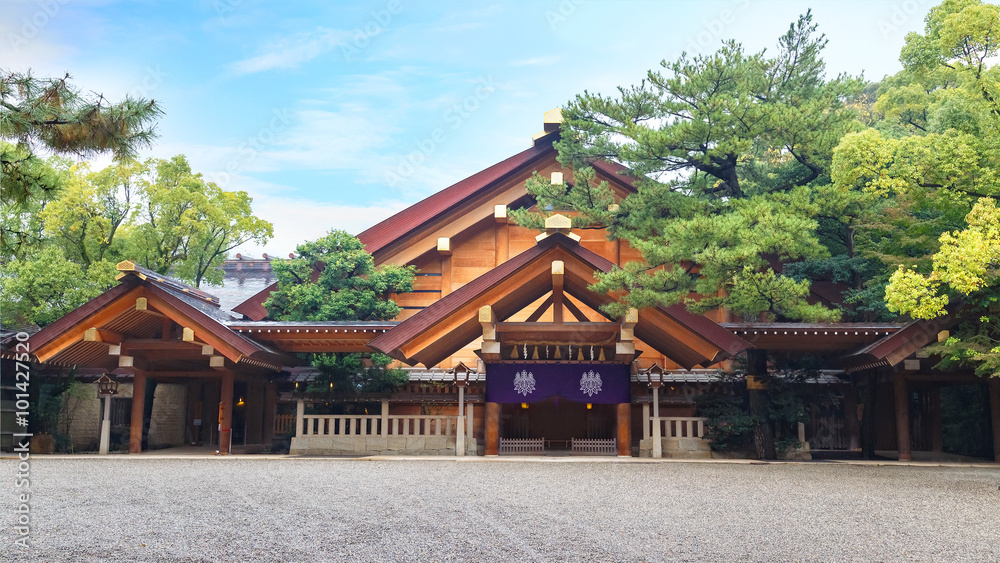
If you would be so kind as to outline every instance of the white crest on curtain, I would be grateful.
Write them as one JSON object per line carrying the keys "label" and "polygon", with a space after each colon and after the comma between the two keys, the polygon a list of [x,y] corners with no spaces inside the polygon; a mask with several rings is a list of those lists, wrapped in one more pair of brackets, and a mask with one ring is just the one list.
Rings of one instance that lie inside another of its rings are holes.
{"label": "white crest on curtain", "polygon": [[602,388],[602,380],[599,373],[592,370],[588,372],[584,372],[580,381],[580,390],[589,397],[591,397],[601,392]]}
{"label": "white crest on curtain", "polygon": [[521,370],[523,371],[515,373],[513,384],[516,392],[525,396],[535,391],[535,380],[533,376],[533,373],[526,370]]}

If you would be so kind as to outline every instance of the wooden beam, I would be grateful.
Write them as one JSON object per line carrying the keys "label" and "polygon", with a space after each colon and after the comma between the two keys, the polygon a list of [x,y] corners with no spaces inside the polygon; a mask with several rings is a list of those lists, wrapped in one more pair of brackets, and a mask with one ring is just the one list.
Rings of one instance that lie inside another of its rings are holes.
{"label": "wooden beam", "polygon": [[560,260],[556,260],[551,263],[552,284],[553,288],[552,295],[553,317],[553,322],[559,324],[563,324],[563,303],[564,297],[563,293],[565,264]]}
{"label": "wooden beam", "polygon": [[553,302],[553,297],[551,293],[531,314],[526,320],[526,322],[537,322],[546,311],[551,307]]}
{"label": "wooden beam", "polygon": [[500,344],[497,340],[496,319],[491,305],[483,305],[478,312],[478,319],[483,331],[483,338],[482,353],[489,354],[499,354],[500,350]]}
{"label": "wooden beam", "polygon": [[123,335],[112,331],[93,327],[86,330],[84,336],[84,341],[89,342],[97,342],[112,345],[120,345],[124,339]]}
{"label": "wooden beam", "polygon": [[441,279],[441,297],[449,295],[452,290],[452,253],[449,237],[439,237],[437,245],[438,253],[440,257]]}
{"label": "wooden beam", "polygon": [[195,334],[193,329],[188,327],[183,327],[182,340],[185,342],[195,342]]}
{"label": "wooden beam", "polygon": [[133,309],[133,300],[135,296],[143,294],[145,288],[137,287],[99,309],[79,323],[69,328],[63,333],[42,347],[33,350],[39,362],[45,362],[69,347],[81,341],[87,328],[104,325],[116,317]]}
{"label": "wooden beam", "polygon": [[495,266],[498,266],[505,262],[509,259],[509,238],[510,228],[508,220],[507,209],[507,205],[496,205],[494,212],[495,228],[494,232],[495,236]]}
{"label": "wooden beam", "polygon": [[564,299],[563,304],[570,312],[573,315],[577,322],[590,322],[589,318],[578,308],[567,295]]}
{"label": "wooden beam", "polygon": [[210,361],[209,364],[211,368],[223,368],[225,365],[225,357],[221,356],[214,356],[214,355],[209,358]]}
{"label": "wooden beam", "polygon": [[160,317],[165,317],[162,313],[149,308],[148,301],[146,297],[140,297],[136,299],[135,308],[137,311],[141,311],[147,314]]}
{"label": "wooden beam", "polygon": [[634,341],[634,328],[638,322],[638,310],[635,308],[629,308],[625,315],[621,318],[621,335],[620,339],[623,341]]}

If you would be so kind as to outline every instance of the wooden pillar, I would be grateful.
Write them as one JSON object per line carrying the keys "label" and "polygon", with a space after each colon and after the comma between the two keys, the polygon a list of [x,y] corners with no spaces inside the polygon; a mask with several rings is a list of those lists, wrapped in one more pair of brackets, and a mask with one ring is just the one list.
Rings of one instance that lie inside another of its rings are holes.
{"label": "wooden pillar", "polygon": [[551,263],[552,285],[552,300],[553,322],[557,324],[563,323],[563,302],[564,262],[560,260],[556,260]]}
{"label": "wooden pillar", "polygon": [[202,385],[200,381],[190,381],[187,386],[186,394],[187,396],[186,418],[188,426],[188,433],[187,437],[190,444],[195,446],[200,440],[200,434],[201,427],[194,424],[195,420],[201,418],[200,407],[201,403]]}
{"label": "wooden pillar", "polygon": [[894,375],[894,389],[897,433],[897,441],[898,459],[901,461],[911,461],[910,427],[909,404],[909,394],[908,385],[904,373],[901,372]]}
{"label": "wooden pillar", "polygon": [[619,457],[631,457],[631,403],[619,403],[617,406],[617,443]]}
{"label": "wooden pillar", "polygon": [[1000,379],[995,377],[991,377],[988,382],[989,390],[989,398],[993,437],[994,457],[995,461],[1000,462]]}
{"label": "wooden pillar", "polygon": [[766,350],[756,349],[751,349],[746,351],[748,360],[747,369],[748,405],[750,414],[761,422],[754,425],[753,433],[756,452],[759,459],[777,459],[774,441],[774,429],[769,413],[769,396],[766,383],[767,369],[767,357]]}
{"label": "wooden pillar", "polygon": [[863,404],[862,427],[862,441],[863,457],[866,459],[875,459],[875,414],[877,406],[878,394],[877,390],[878,382],[878,376],[877,371],[873,370],[865,371],[865,399]]}
{"label": "wooden pillar", "polygon": [[506,205],[496,205],[494,215],[495,223],[495,266],[498,266],[505,262],[509,259],[509,228]]}
{"label": "wooden pillar", "polygon": [[941,388],[935,384],[929,391],[930,422],[931,444],[931,451],[936,452],[943,452],[943,419],[941,407]]}
{"label": "wooden pillar", "polygon": [[234,376],[232,370],[222,370],[222,380],[220,388],[219,419],[219,434],[220,438],[219,445],[219,453],[226,456],[230,453],[232,437],[232,431],[231,427],[232,417],[234,385]]}
{"label": "wooden pillar", "polygon": [[252,384],[248,382],[246,386],[246,391],[244,413],[246,424],[246,429],[244,437],[245,444],[263,444],[264,396],[263,386]]}
{"label": "wooden pillar", "polygon": [[485,455],[490,456],[494,456],[499,454],[499,431],[500,409],[499,403],[491,402],[486,402],[485,413]]}
{"label": "wooden pillar", "polygon": [[130,454],[137,454],[142,452],[142,442],[144,417],[146,378],[145,372],[140,370],[134,370],[132,405],[130,425],[129,450]]}
{"label": "wooden pillar", "polygon": [[845,422],[845,427],[848,437],[848,450],[857,451],[860,447],[860,428],[857,409],[858,401],[858,395],[857,388],[852,382],[845,387],[844,392],[843,414]]}
{"label": "wooden pillar", "polygon": [[277,405],[278,399],[277,384],[273,382],[268,382],[265,387],[263,411],[263,442],[266,444],[272,444],[274,437],[274,423],[276,415]]}
{"label": "wooden pillar", "polygon": [[446,237],[442,237],[438,239],[437,251],[440,257],[441,277],[441,298],[450,294],[452,290],[452,253],[450,245],[450,238]]}

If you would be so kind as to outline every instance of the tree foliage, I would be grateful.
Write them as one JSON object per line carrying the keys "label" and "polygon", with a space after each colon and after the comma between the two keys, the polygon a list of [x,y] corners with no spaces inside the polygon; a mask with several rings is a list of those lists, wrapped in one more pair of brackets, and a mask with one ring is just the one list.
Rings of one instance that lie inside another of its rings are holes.
{"label": "tree foliage", "polygon": [[[584,93],[564,107],[563,135],[557,145],[561,162],[577,171],[573,185],[555,186],[537,176],[527,187],[542,208],[571,207],[580,212],[575,224],[606,227],[611,237],[624,239],[643,254],[643,260],[600,276],[594,290],[624,293],[620,302],[609,307],[609,313],[620,314],[625,308],[684,302],[696,312],[722,306],[744,316],[814,321],[839,319],[840,312],[809,301],[809,281],[783,274],[778,263],[807,259],[827,259],[830,254],[817,235],[819,207],[809,186],[828,180],[833,150],[842,135],[858,127],[844,101],[861,91],[862,81],[844,75],[827,80],[820,54],[826,43],[807,13],[798,19],[780,39],[776,55],[745,53],[740,44],[728,40],[713,54],[662,62],[663,72],[652,71],[638,86],[619,89],[617,98]],[[627,165],[639,178],[638,191],[609,208],[615,197],[606,185],[595,185],[588,165],[595,158],[612,159]],[[531,225],[522,212],[514,220]]]}
{"label": "tree foliage", "polygon": [[[296,258],[272,264],[279,285],[264,304],[271,319],[291,321],[374,321],[395,319],[400,313],[400,307],[390,299],[391,294],[412,291],[414,272],[412,267],[389,265],[376,268],[372,257],[357,238],[343,231],[333,230],[318,240],[298,245]],[[310,361],[320,372],[320,376],[309,388],[314,391],[357,392],[389,392],[407,380],[406,374],[399,369],[390,369],[391,358],[382,354],[336,354],[313,354]]]}
{"label": "tree foliage", "polygon": [[[155,120],[163,113],[155,101],[128,97],[117,103],[112,103],[99,94],[85,95],[71,83],[69,74],[61,78],[40,78],[29,73],[0,69],[0,138],[4,141],[0,146],[0,191],[5,212],[28,212],[40,202],[52,200],[63,183],[40,161],[39,152],[86,157],[109,152],[121,161],[136,157],[139,149],[150,146],[155,136]],[[5,249],[16,248],[22,239],[17,236],[22,232],[9,232],[5,227],[0,234],[0,244]]]}
{"label": "tree foliage", "polygon": [[[85,163],[74,165],[63,159],[36,160],[64,185],[51,201],[34,200],[21,207],[5,205],[2,221],[7,232],[16,233],[21,244],[3,249],[4,278],[30,271],[29,279],[5,279],[0,297],[4,307],[4,323],[47,324],[113,285],[115,263],[128,258],[143,266],[197,285],[204,283],[221,284],[223,273],[219,267],[230,250],[248,241],[265,242],[273,232],[271,224],[253,215],[250,197],[243,191],[226,192],[192,172],[183,155],[168,160],[122,161],[95,172]],[[40,274],[49,263],[56,265],[49,273]]]}
{"label": "tree foliage", "polygon": [[390,320],[398,316],[400,309],[388,296],[392,293],[412,291],[413,268],[391,265],[375,268],[373,259],[357,238],[343,231],[333,230],[319,240],[303,243],[297,247],[297,257],[291,260],[276,262],[273,267],[278,287],[264,304],[274,320],[357,321]]}

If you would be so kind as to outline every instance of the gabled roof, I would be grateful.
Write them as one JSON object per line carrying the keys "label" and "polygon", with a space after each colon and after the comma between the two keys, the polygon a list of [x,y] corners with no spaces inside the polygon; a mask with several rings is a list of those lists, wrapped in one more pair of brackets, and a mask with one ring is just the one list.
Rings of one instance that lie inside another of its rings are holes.
{"label": "gabled roof", "polygon": [[[534,146],[466,178],[438,192],[369,228],[358,235],[366,250],[373,255],[428,225],[441,220],[456,208],[466,202],[486,197],[514,178],[531,173],[536,165],[555,157],[556,151],[552,143],[560,138],[558,133],[553,133],[537,140]],[[628,192],[635,192],[637,178],[629,173],[629,169],[621,164],[609,161],[597,160],[590,164],[619,189]],[[233,308],[233,312],[243,315],[248,319],[256,321],[266,319],[268,314],[263,304],[277,288],[276,281]]]}
{"label": "gabled roof", "polygon": [[[66,365],[113,368],[119,365],[117,356],[129,354],[128,349],[153,350],[157,356],[164,356],[157,364],[162,368],[184,370],[208,369],[210,356],[222,356],[231,365],[242,364],[276,370],[285,362],[295,363],[291,359],[230,329],[225,323],[235,319],[219,308],[217,299],[201,291],[126,261],[118,264],[120,284],[71,312],[31,337],[29,342],[32,352],[40,361]],[[188,328],[193,332],[186,335],[174,334],[180,328]],[[118,347],[118,354],[108,352],[111,347]]]}
{"label": "gabled roof", "polygon": [[[564,234],[554,233],[543,239],[535,246],[482,275],[371,341],[370,346],[409,364],[435,365],[483,334],[476,311],[483,305],[491,305],[498,320],[505,320],[551,290],[551,261],[564,260],[565,273],[564,289],[593,310],[613,301],[611,296],[594,293],[587,288],[594,282],[593,271],[610,271],[615,265]],[[689,313],[681,304],[665,308],[658,307],[641,310],[634,335],[684,367],[708,366],[752,346],[706,317]],[[567,330],[572,330],[572,323],[566,323]]]}
{"label": "gabled roof", "polygon": [[554,154],[555,150],[552,145],[553,136],[532,147],[466,178],[434,194],[360,233],[358,237],[365,246],[368,252],[374,254],[388,245],[404,237],[421,226],[436,219],[457,205],[474,196],[502,183],[542,160]]}
{"label": "gabled roof", "polygon": [[944,316],[929,320],[920,319],[912,322],[901,329],[841,359],[844,368],[849,374],[864,370],[895,366],[911,355],[928,345],[936,341],[940,332],[952,328],[958,321],[957,315],[953,311]]}

